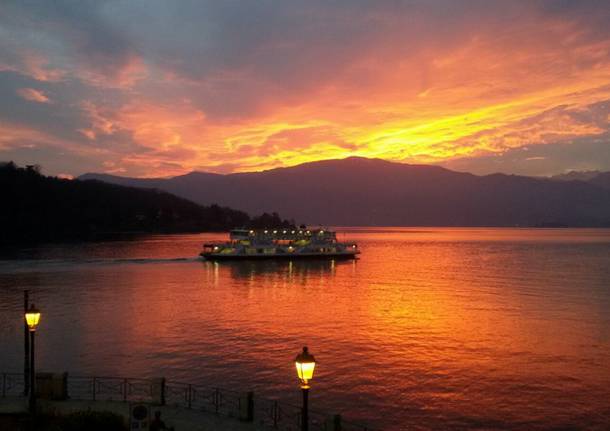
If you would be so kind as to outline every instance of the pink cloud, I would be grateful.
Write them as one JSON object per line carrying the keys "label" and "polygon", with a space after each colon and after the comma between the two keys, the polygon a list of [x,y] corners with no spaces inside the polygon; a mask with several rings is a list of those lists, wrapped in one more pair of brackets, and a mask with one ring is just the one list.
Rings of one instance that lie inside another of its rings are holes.
{"label": "pink cloud", "polygon": [[[0,70],[19,74],[10,92],[36,103],[52,103],[47,94],[32,88],[41,83],[22,83],[29,78],[43,82],[52,94],[58,120],[70,119],[65,125],[28,111],[15,124],[26,124],[92,152],[96,161],[110,156],[116,164],[107,169],[147,176],[179,173],[199,167],[222,172],[261,169],[323,159],[356,155],[410,162],[439,162],[466,157],[486,157],[530,145],[557,144],[583,137],[601,139],[610,128],[606,111],[593,112],[588,107],[610,100],[610,34],[595,26],[597,13],[552,13],[535,2],[461,3],[447,0],[437,3],[416,2],[402,7],[333,5],[250,7],[233,7],[157,10],[150,5],[145,23],[125,21],[143,12],[137,5],[97,10],[88,6],[73,15],[49,20],[46,15],[38,27],[25,29],[39,37],[14,37],[17,54],[0,60]],[[206,26],[207,19],[219,25]]]}
{"label": "pink cloud", "polygon": [[29,101],[41,103],[51,103],[50,99],[45,95],[42,91],[31,88],[21,88],[17,90],[18,95],[24,99]]}
{"label": "pink cloud", "polygon": [[48,60],[45,56],[31,52],[25,52],[22,59],[24,65],[23,72],[35,79],[39,81],[48,82],[56,82],[62,80],[65,76],[65,71],[59,69],[51,66]]}

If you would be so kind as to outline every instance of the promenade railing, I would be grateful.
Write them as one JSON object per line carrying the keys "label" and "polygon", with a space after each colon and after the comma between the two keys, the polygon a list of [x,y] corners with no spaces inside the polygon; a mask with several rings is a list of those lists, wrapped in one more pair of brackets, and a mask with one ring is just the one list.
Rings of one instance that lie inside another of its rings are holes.
{"label": "promenade railing", "polygon": [[[179,382],[168,382],[163,378],[150,379],[96,376],[84,376],[61,374],[58,379],[64,383],[63,396],[71,400],[94,401],[139,402],[170,406],[210,413],[238,420],[254,422],[260,427],[280,431],[297,431],[301,429],[301,407],[284,402],[257,397],[251,392],[242,392]],[[345,421],[338,415],[332,415],[314,410],[309,411],[310,431],[374,431],[366,426]],[[16,397],[25,396],[24,373],[1,373],[1,397]],[[37,381],[41,379],[41,374],[37,374]]]}
{"label": "promenade railing", "polygon": [[0,394],[3,398],[6,397],[17,397],[25,395],[25,381],[23,373],[2,373],[1,380],[2,387]]}
{"label": "promenade railing", "polygon": [[165,403],[169,405],[212,413],[234,418],[246,417],[248,408],[248,400],[252,400],[253,396],[245,393],[213,387],[206,387],[199,385],[172,382],[165,384]]}

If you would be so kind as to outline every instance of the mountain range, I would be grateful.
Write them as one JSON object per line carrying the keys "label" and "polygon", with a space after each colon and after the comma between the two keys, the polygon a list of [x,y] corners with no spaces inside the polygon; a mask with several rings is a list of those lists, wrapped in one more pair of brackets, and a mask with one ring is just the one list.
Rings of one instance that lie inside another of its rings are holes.
{"label": "mountain range", "polygon": [[610,172],[590,171],[571,171],[564,174],[555,175],[550,178],[554,180],[567,181],[582,181],[601,186],[601,187],[610,188]]}
{"label": "mountain range", "polygon": [[196,172],[170,178],[131,178],[102,174],[87,173],[81,176],[79,180],[95,180],[122,185],[163,190],[203,205],[217,204],[245,211],[249,213],[277,212],[300,223],[325,225],[360,226],[610,226],[610,172],[595,173],[584,178],[542,178],[503,174],[479,175],[453,171],[437,166],[404,164],[375,159],[352,157],[347,159],[319,161],[286,168],[280,168],[259,172],[224,174]]}
{"label": "mountain range", "polygon": [[0,245],[109,238],[117,234],[166,233],[176,233],[210,231],[225,231],[237,226],[252,228],[262,228],[266,226],[293,227],[291,223],[282,219],[276,214],[264,214],[254,218],[244,212],[214,205],[202,206],[188,200],[163,191],[123,186],[96,181],[75,181],[42,175],[37,166],[19,167],[12,162],[0,163],[0,194],[4,206],[0,212]]}

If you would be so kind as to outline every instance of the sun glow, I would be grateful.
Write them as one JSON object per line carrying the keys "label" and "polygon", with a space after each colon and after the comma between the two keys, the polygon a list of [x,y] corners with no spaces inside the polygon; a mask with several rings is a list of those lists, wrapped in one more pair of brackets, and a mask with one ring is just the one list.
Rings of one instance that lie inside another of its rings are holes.
{"label": "sun glow", "polygon": [[[23,157],[23,148],[30,145],[41,158],[57,165],[57,172],[77,171],[76,164],[84,161],[104,172],[138,176],[168,176],[199,170],[224,173],[249,171],[296,165],[304,162],[353,156],[374,157],[409,163],[440,163],[502,155],[514,149],[568,143],[593,142],[610,131],[610,39],[595,27],[597,10],[584,18],[569,10],[557,14],[528,3],[511,3],[478,10],[457,9],[455,22],[447,23],[431,5],[396,11],[382,4],[345,19],[346,8],[307,12],[319,19],[321,34],[312,34],[298,23],[294,33],[284,28],[258,39],[243,37],[233,46],[224,46],[230,26],[211,38],[204,64],[186,29],[176,30],[185,42],[159,54],[148,28],[134,28],[131,39],[150,50],[108,52],[104,50],[84,57],[67,37],[40,26],[40,40],[47,38],[67,47],[60,53],[38,45],[29,37],[12,46],[10,62],[0,56],[0,74],[16,80],[6,103],[18,106],[0,120],[5,131],[0,150],[6,159]],[[331,30],[351,35],[345,40],[323,33]],[[447,27],[446,35],[428,30],[441,25]],[[66,82],[79,83],[67,92]],[[325,13],[333,24],[326,30]],[[61,160],[50,156],[61,152]]]}

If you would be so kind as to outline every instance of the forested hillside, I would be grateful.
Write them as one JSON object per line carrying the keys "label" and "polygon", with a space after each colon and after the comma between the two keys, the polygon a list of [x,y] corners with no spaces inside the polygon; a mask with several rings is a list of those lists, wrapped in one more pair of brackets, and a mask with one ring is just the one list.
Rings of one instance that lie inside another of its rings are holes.
{"label": "forested hillside", "polygon": [[0,243],[16,243],[32,241],[48,241],[70,239],[90,239],[103,234],[125,232],[175,232],[222,231],[237,227],[292,226],[290,222],[283,220],[275,213],[252,218],[247,213],[216,205],[204,206],[159,190],[120,186],[93,180],[83,181],[43,176],[35,165],[21,168],[12,163],[0,164],[0,192],[2,196]]}

